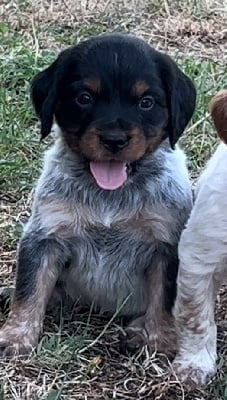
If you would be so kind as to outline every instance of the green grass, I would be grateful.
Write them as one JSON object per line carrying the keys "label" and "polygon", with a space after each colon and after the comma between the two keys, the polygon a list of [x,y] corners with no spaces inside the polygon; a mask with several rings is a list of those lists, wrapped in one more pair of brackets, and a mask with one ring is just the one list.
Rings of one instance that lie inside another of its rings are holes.
{"label": "green grass", "polygon": [[181,141],[182,145],[187,153],[190,163],[192,174],[197,174],[204,165],[213,152],[214,150],[217,139],[217,135],[213,127],[209,113],[208,106],[211,99],[218,91],[226,87],[227,87],[227,67],[210,61],[200,61],[192,59],[184,59],[179,63],[186,74],[192,77],[197,90],[197,102],[196,109],[191,122]]}
{"label": "green grass", "polygon": [[1,117],[0,124],[0,133],[1,141],[0,145],[1,173],[0,181],[2,190],[19,192],[26,188],[31,189],[32,182],[37,175],[37,165],[39,164],[38,155],[40,148],[38,130],[35,125],[37,119],[35,116],[30,99],[30,83],[35,74],[53,60],[53,55],[46,53],[44,57],[40,54],[37,58],[33,51],[26,47],[22,39],[19,35],[11,36],[10,32],[4,35],[6,43],[4,47],[4,53],[0,59],[0,74],[1,78],[0,87],[0,113]]}

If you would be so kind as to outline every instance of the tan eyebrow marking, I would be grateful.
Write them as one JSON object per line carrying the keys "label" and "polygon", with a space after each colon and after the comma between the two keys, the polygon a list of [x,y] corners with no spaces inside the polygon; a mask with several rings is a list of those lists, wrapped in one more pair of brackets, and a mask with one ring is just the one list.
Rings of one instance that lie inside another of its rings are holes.
{"label": "tan eyebrow marking", "polygon": [[87,88],[92,90],[92,91],[96,93],[100,93],[101,89],[101,83],[99,78],[93,77],[89,77],[91,78],[86,78],[84,81],[85,86],[87,86]]}
{"label": "tan eyebrow marking", "polygon": [[142,80],[138,80],[137,82],[133,84],[131,91],[133,95],[138,97],[138,98],[142,97],[149,88],[149,86],[146,82]]}

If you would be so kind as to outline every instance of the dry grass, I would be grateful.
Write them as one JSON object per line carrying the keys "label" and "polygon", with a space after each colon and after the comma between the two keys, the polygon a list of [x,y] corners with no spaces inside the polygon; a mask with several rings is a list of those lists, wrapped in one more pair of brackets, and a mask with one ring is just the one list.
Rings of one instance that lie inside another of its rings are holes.
{"label": "dry grass", "polygon": [[[15,271],[16,246],[23,224],[28,218],[30,207],[29,195],[34,181],[37,176],[41,158],[40,153],[48,144],[40,146],[36,135],[37,127],[28,97],[29,81],[34,74],[50,62],[61,48],[90,35],[110,31],[127,31],[138,35],[177,58],[183,69],[194,78],[199,93],[197,111],[182,143],[188,153],[192,175],[197,175],[206,160],[213,151],[216,143],[216,136],[210,124],[206,106],[213,93],[227,85],[227,38],[226,1],[119,0],[76,0],[36,0],[14,1],[2,0],[0,6],[0,68],[1,78],[0,111],[2,118],[0,125],[2,139],[0,143],[1,168],[0,185],[0,241],[1,260],[0,282],[2,286],[12,285]],[[218,374],[211,384],[205,388],[187,392],[176,379],[170,378],[169,371],[171,367],[166,359],[155,354],[149,355],[146,349],[132,357],[123,356],[119,351],[118,336],[122,329],[120,320],[109,321],[79,309],[66,313],[61,310],[47,316],[43,336],[37,353],[28,360],[16,359],[10,361],[0,360],[0,400],[10,400],[107,399],[223,400],[227,399],[227,349],[226,342],[227,322],[226,314],[227,296],[224,288],[220,291],[217,302],[218,341],[219,355]],[[1,309],[0,320],[6,319],[7,310]]]}

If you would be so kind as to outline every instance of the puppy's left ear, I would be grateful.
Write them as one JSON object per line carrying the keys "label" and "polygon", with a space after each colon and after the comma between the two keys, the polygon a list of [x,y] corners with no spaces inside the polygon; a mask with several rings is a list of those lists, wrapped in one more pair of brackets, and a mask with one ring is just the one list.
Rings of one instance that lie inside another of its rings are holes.
{"label": "puppy's left ear", "polygon": [[171,146],[173,150],[176,143],[182,134],[187,125],[191,118],[195,109],[196,97],[196,91],[194,85],[189,77],[185,75],[171,58],[166,55],[162,54],[160,60],[161,76],[166,88],[167,96],[167,101],[169,113],[169,120],[168,133]]}

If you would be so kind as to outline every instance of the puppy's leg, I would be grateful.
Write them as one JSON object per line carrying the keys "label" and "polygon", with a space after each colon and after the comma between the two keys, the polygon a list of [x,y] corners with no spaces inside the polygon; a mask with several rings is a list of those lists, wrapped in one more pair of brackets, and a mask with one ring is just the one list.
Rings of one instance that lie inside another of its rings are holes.
{"label": "puppy's leg", "polygon": [[[191,232],[187,230],[183,232],[179,248],[180,262],[178,281],[178,293],[175,306],[175,314],[178,334],[179,346],[179,351],[175,360],[173,366],[177,375],[181,381],[191,384],[205,384],[215,372],[216,350],[216,326],[214,320],[214,306],[216,290],[219,285],[217,274],[217,282],[214,278],[214,271],[217,264],[211,260],[215,252],[213,247],[209,250],[209,242],[207,237],[206,253],[199,249],[198,254],[195,247],[191,242],[192,239]],[[209,252],[213,249],[213,255]],[[196,243],[201,243],[201,239]]]}
{"label": "puppy's leg", "polygon": [[45,236],[34,232],[29,232],[22,239],[19,248],[17,270],[16,286],[9,317],[0,331],[0,356],[5,356],[12,355],[16,353],[28,353],[37,343],[39,335],[42,329],[44,316],[47,303],[58,278],[66,254],[63,246],[58,243],[55,239],[49,239]]}
{"label": "puppy's leg", "polygon": [[5,308],[6,304],[9,302],[13,295],[14,291],[14,287],[12,286],[8,287],[1,287],[0,290],[0,308]]}
{"label": "puppy's leg", "polygon": [[[171,307],[173,303],[175,288],[174,282],[176,278],[177,265],[178,263],[177,257],[173,259],[173,266],[172,264],[174,278],[172,282],[173,283],[167,282],[167,272],[168,264],[167,260],[160,255],[155,258],[151,267],[148,272],[147,280],[148,302],[148,307],[145,314],[131,322],[126,331],[127,335],[126,342],[126,347],[130,349],[147,344],[152,351],[158,351],[166,354],[171,357],[176,354],[176,347],[177,343],[173,316],[171,313]],[[172,292],[169,297],[173,299],[168,299],[168,292]],[[168,284],[173,287],[167,288],[165,284]]]}

